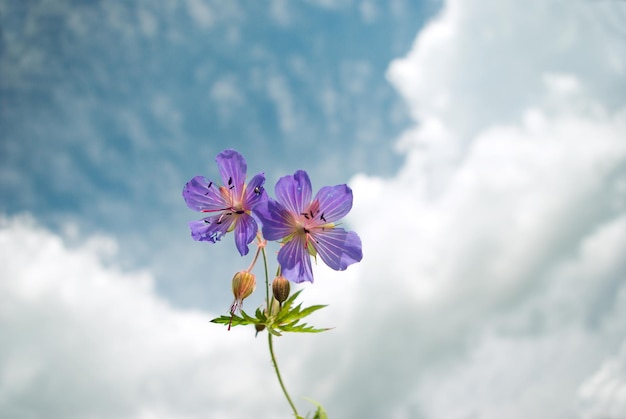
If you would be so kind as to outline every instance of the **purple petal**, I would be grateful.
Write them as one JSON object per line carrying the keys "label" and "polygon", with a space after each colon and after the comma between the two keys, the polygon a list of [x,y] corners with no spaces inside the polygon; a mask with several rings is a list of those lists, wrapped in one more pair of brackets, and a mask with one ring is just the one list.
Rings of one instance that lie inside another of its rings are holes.
{"label": "purple petal", "polygon": [[196,176],[189,181],[183,188],[183,197],[189,208],[198,211],[206,210],[211,211],[218,211],[224,209],[227,204],[225,202],[217,187],[214,183],[202,176]]}
{"label": "purple petal", "polygon": [[303,242],[295,239],[293,239],[285,244],[280,250],[278,254],[277,259],[281,267],[281,274],[290,281],[298,283],[306,281],[313,282],[313,276],[310,258],[308,251]]}
{"label": "purple petal", "polygon": [[228,148],[217,155],[216,160],[223,182],[223,186],[234,190],[234,195],[240,197],[244,186],[247,169],[247,165],[243,156],[236,151]]}
{"label": "purple petal", "polygon": [[330,223],[342,218],[349,212],[352,207],[353,199],[352,191],[347,185],[344,184],[340,185],[322,187],[313,199],[319,201],[320,206],[319,208],[320,214],[323,214],[325,220]]}
{"label": "purple petal", "polygon": [[259,218],[262,224],[262,230],[264,238],[271,241],[278,240],[288,236],[294,232],[294,228],[291,224],[293,220],[293,215],[285,209],[282,205],[271,198],[268,199],[256,205],[253,211]]}
{"label": "purple petal", "polygon": [[248,184],[246,188],[244,199],[244,208],[251,210],[260,202],[267,199],[267,194],[263,187],[265,181],[265,177],[263,173],[259,173],[252,178]]}
{"label": "purple petal", "polygon": [[335,270],[344,270],[350,265],[361,260],[362,256],[361,240],[355,232],[348,232],[341,228],[334,228],[312,233],[314,246],[321,258],[329,267]]}
{"label": "purple petal", "polygon": [[226,234],[232,223],[234,218],[231,216],[223,216],[219,214],[199,220],[190,222],[189,224],[191,231],[192,238],[197,241],[208,241],[212,243],[215,243],[220,240]]}
{"label": "purple petal", "polygon": [[311,183],[308,175],[305,171],[299,170],[292,175],[281,177],[276,184],[275,189],[276,199],[288,211],[296,215],[301,214],[308,206],[311,201],[312,192]]}
{"label": "purple petal", "polygon": [[242,257],[248,254],[249,249],[247,245],[253,241],[256,235],[258,228],[256,222],[253,217],[247,214],[239,215],[235,225],[235,244]]}

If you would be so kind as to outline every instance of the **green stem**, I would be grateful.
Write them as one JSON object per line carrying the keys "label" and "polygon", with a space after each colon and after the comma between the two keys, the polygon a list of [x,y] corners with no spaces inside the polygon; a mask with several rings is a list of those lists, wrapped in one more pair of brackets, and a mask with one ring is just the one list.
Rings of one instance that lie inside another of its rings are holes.
{"label": "green stem", "polygon": [[272,361],[279,383],[284,394],[287,400],[293,411],[296,418],[300,417],[294,404],[287,391],[282,379],[274,353],[273,349],[273,345],[272,334],[268,332],[268,341],[269,349]]}
{"label": "green stem", "polygon": [[[269,350],[274,369],[279,382],[281,388],[290,406],[293,411],[296,418],[300,417],[294,404],[285,386],[281,376],[274,352],[273,347],[273,336],[268,330],[268,342]],[[263,247],[262,251],[264,263],[265,273],[266,297],[268,316],[271,316],[272,305],[270,300],[269,291],[269,275],[265,247]]]}
{"label": "green stem", "polygon": [[264,246],[262,250],[265,274],[265,279],[266,299],[268,316],[272,315],[271,314],[271,306],[269,296],[269,274],[267,260],[266,251]]}

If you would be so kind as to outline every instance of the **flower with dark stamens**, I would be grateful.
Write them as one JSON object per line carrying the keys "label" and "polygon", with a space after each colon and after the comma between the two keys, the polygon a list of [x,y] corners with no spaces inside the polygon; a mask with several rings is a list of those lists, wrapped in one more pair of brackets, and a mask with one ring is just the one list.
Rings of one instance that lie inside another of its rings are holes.
{"label": "flower with dark stamens", "polygon": [[199,241],[208,241],[214,243],[220,240],[226,233],[234,230],[236,247],[242,256],[246,255],[249,251],[248,246],[254,239],[258,230],[257,224],[251,213],[253,207],[268,198],[263,187],[265,180],[264,174],[260,173],[253,177],[246,187],[245,180],[247,168],[245,159],[236,150],[225,150],[217,155],[216,160],[222,180],[222,187],[202,176],[193,177],[184,187],[183,196],[188,206],[194,210],[212,214],[208,217],[189,223],[193,239]]}
{"label": "flower with dark stamens", "polygon": [[310,257],[319,254],[322,260],[333,270],[344,270],[350,265],[362,259],[361,241],[356,233],[337,227],[336,222],[347,214],[352,206],[352,190],[346,185],[328,186],[320,189],[313,199],[311,183],[307,173],[300,170],[291,175],[280,178],[275,187],[276,200],[269,198],[254,208],[254,212],[262,222],[262,232],[266,240],[282,240],[283,245],[278,254],[278,261],[281,266],[283,276],[294,282],[313,281],[313,276]]}

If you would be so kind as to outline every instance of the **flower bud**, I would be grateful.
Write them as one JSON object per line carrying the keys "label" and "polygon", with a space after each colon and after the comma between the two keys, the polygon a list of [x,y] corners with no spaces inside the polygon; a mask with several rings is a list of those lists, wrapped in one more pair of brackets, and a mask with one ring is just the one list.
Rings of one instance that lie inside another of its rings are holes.
{"label": "flower bud", "polygon": [[255,337],[257,336],[259,332],[263,331],[265,329],[265,325],[260,323],[256,323],[255,326]]}
{"label": "flower bud", "polygon": [[255,275],[249,272],[245,271],[240,271],[235,274],[232,281],[232,288],[235,299],[231,307],[231,313],[233,313],[237,310],[241,309],[242,304],[244,299],[248,297],[254,290],[256,286],[256,282]]}
{"label": "flower bud", "polygon": [[288,297],[290,292],[290,283],[286,278],[281,275],[275,278],[272,284],[272,289],[274,297],[277,301],[282,304]]}

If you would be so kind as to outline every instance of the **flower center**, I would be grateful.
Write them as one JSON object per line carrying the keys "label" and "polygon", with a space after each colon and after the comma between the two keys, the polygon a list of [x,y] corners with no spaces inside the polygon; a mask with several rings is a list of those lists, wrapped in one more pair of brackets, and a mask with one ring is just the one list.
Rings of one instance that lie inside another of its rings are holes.
{"label": "flower center", "polygon": [[[222,209],[225,211],[229,211],[235,214],[243,214],[245,211],[243,204],[243,200],[241,196],[236,196],[234,192],[234,186],[228,186],[230,187],[222,186],[220,188],[220,192],[226,204],[226,208]],[[243,192],[242,190],[242,196],[245,192],[245,187]]]}
{"label": "flower center", "polygon": [[323,212],[320,212],[320,206],[319,201],[315,200],[308,207],[305,212],[300,213],[298,217],[294,217],[295,225],[295,234],[304,239],[304,247],[308,248],[310,242],[315,242],[315,238],[311,234],[316,230],[325,230],[327,223]]}

